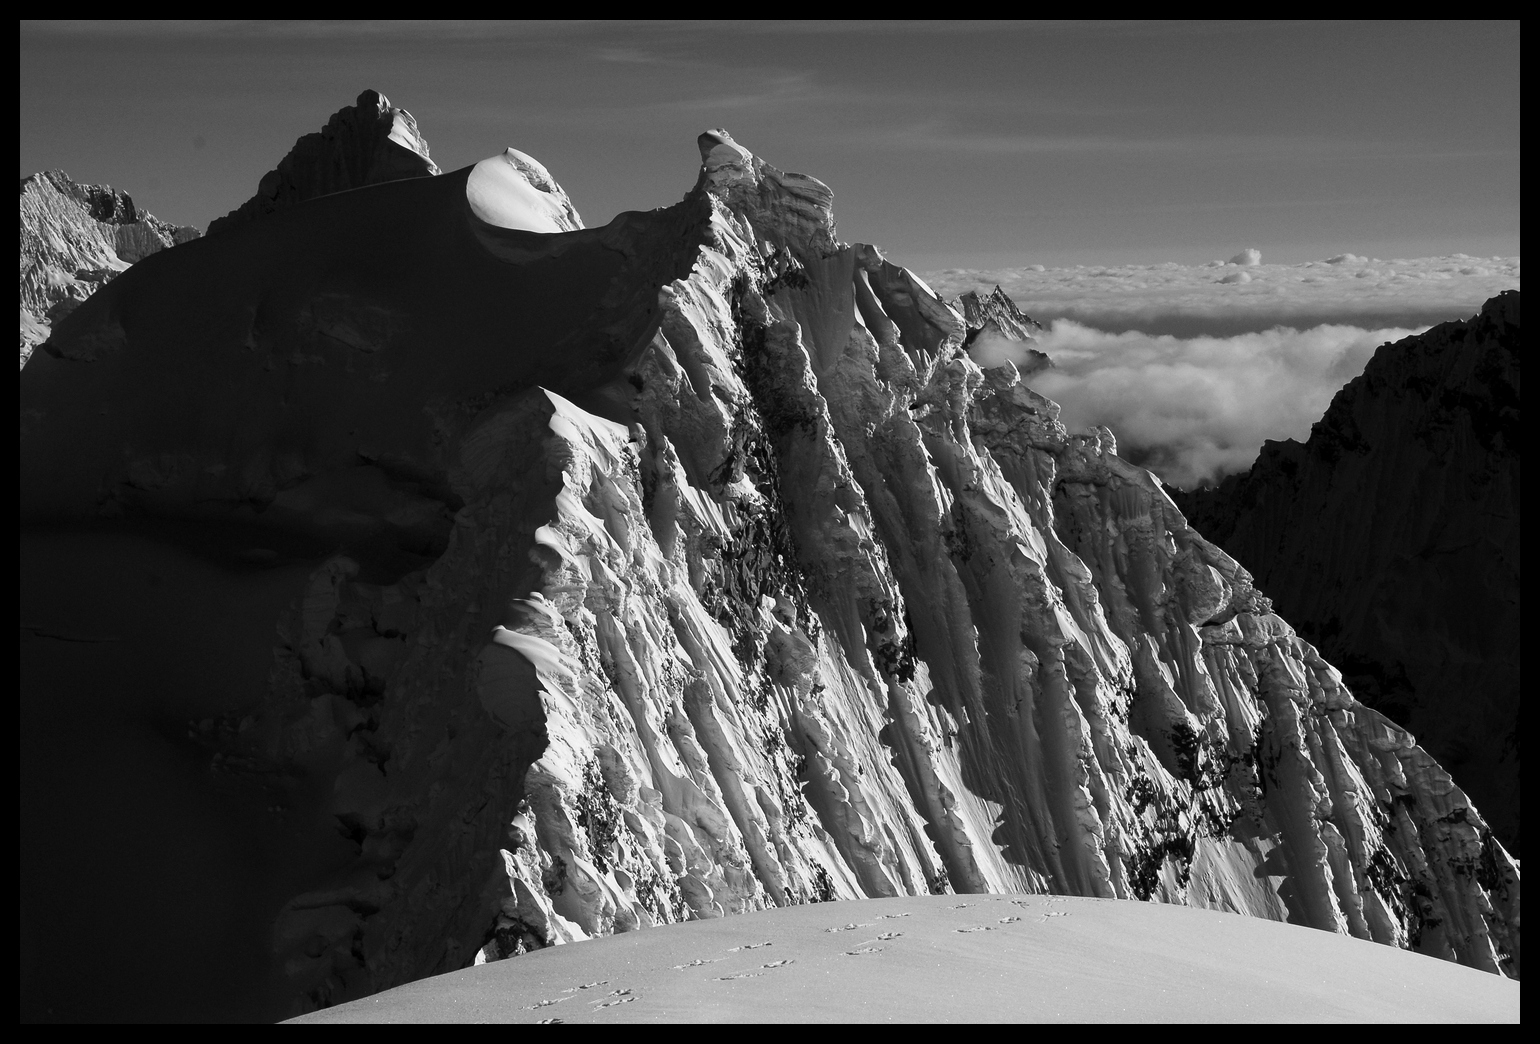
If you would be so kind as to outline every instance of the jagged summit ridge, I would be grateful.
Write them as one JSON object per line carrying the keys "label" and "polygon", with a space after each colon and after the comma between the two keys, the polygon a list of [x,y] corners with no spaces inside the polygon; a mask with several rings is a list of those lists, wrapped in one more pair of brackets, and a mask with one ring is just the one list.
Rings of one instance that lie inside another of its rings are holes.
{"label": "jagged summit ridge", "polygon": [[[1072,434],[1012,365],[983,370],[967,356],[968,318],[874,248],[837,240],[827,185],[771,167],[718,131],[702,136],[700,181],[679,205],[560,235],[462,236],[470,199],[454,174],[321,199],[298,220],[205,240],[195,260],[129,275],[83,309],[23,386],[23,512],[197,518],[201,540],[238,521],[232,559],[251,551],[253,527],[306,535],[309,557],[273,554],[301,580],[281,613],[264,703],[228,741],[263,779],[298,777],[328,798],[310,829],[354,846],[335,870],[294,890],[271,938],[298,1004],[316,1007],[447,969],[575,939],[792,903],[934,891],[1054,892],[1187,903],[1311,925],[1517,975],[1519,871],[1460,788],[1403,730],[1357,702],[1338,671],[1277,616],[1244,567],[1193,529],[1149,473],[1117,458],[1110,433]],[[306,260],[225,279],[260,234],[286,237],[273,255]],[[154,383],[196,363],[221,376],[200,400]],[[97,421],[88,383],[136,391],[123,415]],[[177,430],[158,422],[171,402],[201,413]],[[163,286],[201,273],[223,298]],[[74,484],[52,479],[67,460],[90,473]]]}
{"label": "jagged summit ridge", "polygon": [[162,249],[198,238],[198,229],[166,223],[137,207],[129,195],[104,186],[77,183],[62,171],[48,171],[20,179],[20,364],[24,367],[34,348],[49,338],[52,326],[108,281],[139,260]]}
{"label": "jagged summit ridge", "polygon": [[414,119],[407,110],[393,106],[385,95],[366,89],[353,105],[336,112],[321,131],[301,137],[277,166],[262,177],[255,195],[227,216],[212,221],[207,232],[211,234],[258,218],[295,203],[323,195],[395,180],[440,174]]}

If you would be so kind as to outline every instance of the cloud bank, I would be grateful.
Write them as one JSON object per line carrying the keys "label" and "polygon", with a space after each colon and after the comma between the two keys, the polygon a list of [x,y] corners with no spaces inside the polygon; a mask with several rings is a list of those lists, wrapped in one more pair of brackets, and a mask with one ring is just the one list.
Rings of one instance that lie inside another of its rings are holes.
{"label": "cloud bank", "polygon": [[[1059,268],[1038,265],[996,270],[951,269],[923,274],[928,284],[947,297],[999,285],[1048,331],[1033,347],[1050,355],[1055,367],[1030,378],[1028,383],[1063,406],[1062,420],[1074,430],[1105,424],[1116,434],[1121,455],[1156,472],[1173,485],[1189,488],[1250,467],[1265,439],[1306,438],[1338,389],[1361,372],[1377,347],[1442,322],[1470,317],[1490,296],[1520,286],[1520,258],[1449,256],[1384,261],[1350,253],[1295,265],[1265,264],[1260,249],[1251,246],[1225,262]],[[970,348],[975,361],[985,367],[1021,361],[1019,343],[981,338]]]}
{"label": "cloud bank", "polygon": [[1369,328],[1423,326],[1472,316],[1487,298],[1520,285],[1520,258],[1476,258],[1464,255],[1383,261],[1352,254],[1290,265],[1264,263],[1259,249],[1247,248],[1229,262],[1216,260],[1204,265],[1166,264],[1060,268],[954,269],[922,273],[928,284],[947,297],[1000,285],[1025,313],[1045,324],[1061,318],[1111,332],[1135,330],[1150,334],[1230,336],[1282,325],[1303,329],[1329,323]]}
{"label": "cloud bank", "polygon": [[[1055,366],[1026,379],[1031,388],[1061,404],[1063,421],[1073,432],[1104,423],[1116,434],[1121,456],[1154,471],[1170,484],[1188,489],[1250,467],[1265,439],[1306,438],[1338,389],[1360,373],[1378,346],[1420,331],[1406,328],[1365,329],[1349,325],[1322,325],[1302,330],[1284,327],[1227,337],[1151,335],[1137,332],[1109,333],[1060,318],[1033,347],[1048,353]],[[982,366],[998,365],[1024,346],[1003,340],[974,346],[973,357]]]}

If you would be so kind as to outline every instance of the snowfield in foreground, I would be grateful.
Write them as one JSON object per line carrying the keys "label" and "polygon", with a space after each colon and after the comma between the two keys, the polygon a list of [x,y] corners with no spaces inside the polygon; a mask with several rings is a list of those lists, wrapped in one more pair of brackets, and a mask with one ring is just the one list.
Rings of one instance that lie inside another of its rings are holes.
{"label": "snowfield in foreground", "polygon": [[1520,983],[1409,952],[1295,925],[1164,904],[1033,895],[942,895],[807,905],[669,926],[547,949],[520,958],[438,976],[300,1018],[300,1022],[799,1022],[1178,1021],[1519,1022]]}

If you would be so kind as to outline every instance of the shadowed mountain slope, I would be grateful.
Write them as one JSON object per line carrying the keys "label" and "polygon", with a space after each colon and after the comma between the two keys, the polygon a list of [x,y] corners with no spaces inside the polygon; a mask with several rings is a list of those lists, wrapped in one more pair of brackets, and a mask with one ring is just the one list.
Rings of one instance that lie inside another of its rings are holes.
{"label": "shadowed mountain slope", "polygon": [[1447,323],[1379,349],[1362,374],[1339,392],[1307,442],[1268,442],[1250,472],[1229,477],[1217,488],[1173,495],[1195,526],[1247,565],[1283,615],[1339,669],[1357,696],[1411,730],[1477,800],[1500,841],[1517,853],[1520,839],[1519,643],[1520,479],[1520,294],[1512,290],[1492,299],[1469,321]]}

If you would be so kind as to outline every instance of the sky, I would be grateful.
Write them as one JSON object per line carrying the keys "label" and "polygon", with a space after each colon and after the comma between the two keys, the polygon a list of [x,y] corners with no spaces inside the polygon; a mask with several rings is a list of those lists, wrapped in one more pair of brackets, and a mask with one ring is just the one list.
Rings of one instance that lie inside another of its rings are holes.
{"label": "sky", "polygon": [[911,268],[1199,262],[1256,246],[1278,262],[1299,262],[1348,252],[1383,257],[1518,255],[1519,151],[1519,23],[438,23],[21,23],[20,174],[61,167],[78,180],[114,185],[166,220],[200,225],[240,204],[296,139],[370,87],[414,113],[440,167],[456,170],[511,145],[540,159],[568,191],[588,224],[674,202],[694,183],[698,131],[720,125],[775,166],[811,174],[833,186],[841,238],[874,243]]}
{"label": "sky", "polygon": [[20,175],[61,168],[79,181],[110,184],[162,219],[201,226],[239,205],[294,143],[371,87],[413,113],[439,167],[454,171],[512,146],[539,159],[568,193],[588,226],[677,201],[696,181],[699,131],[721,126],[767,162],[829,183],[840,239],[874,244],[950,296],[999,284],[1044,325],[1055,370],[1038,378],[1073,430],[1107,423],[1126,454],[1186,487],[1247,467],[1265,438],[1301,438],[1379,344],[1476,311],[1494,293],[1519,286],[1519,26],[1517,22],[729,22],[192,22],[22,22],[20,32]]}

